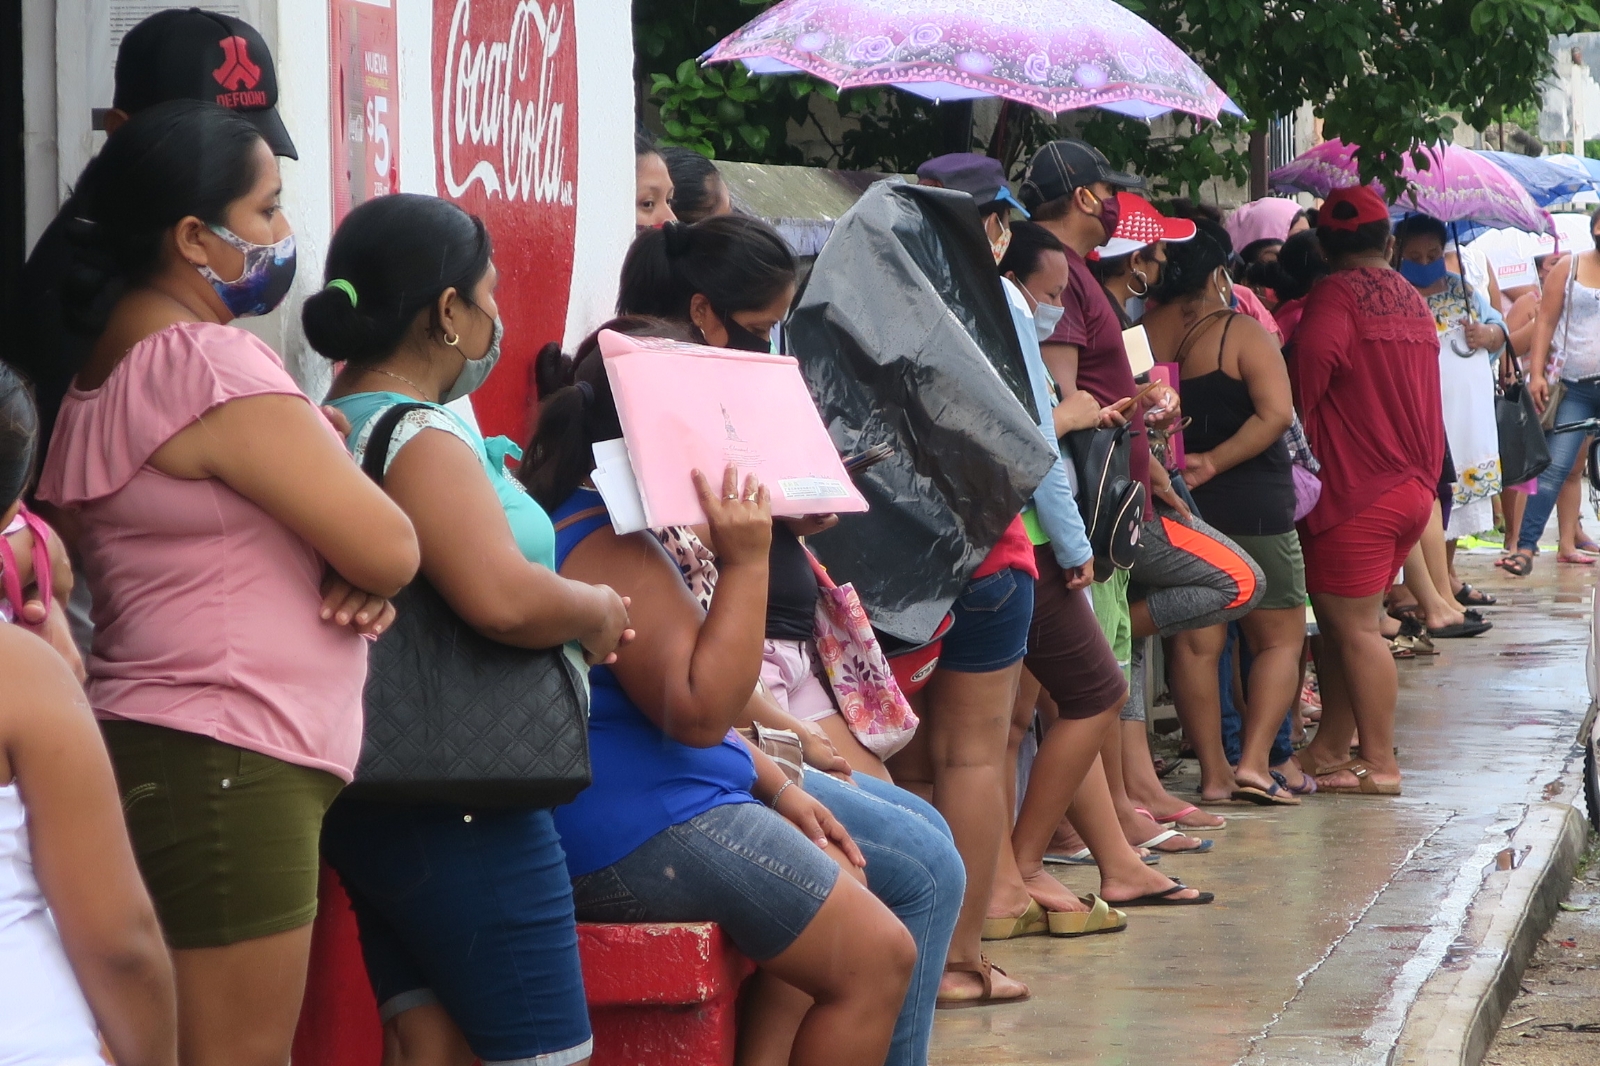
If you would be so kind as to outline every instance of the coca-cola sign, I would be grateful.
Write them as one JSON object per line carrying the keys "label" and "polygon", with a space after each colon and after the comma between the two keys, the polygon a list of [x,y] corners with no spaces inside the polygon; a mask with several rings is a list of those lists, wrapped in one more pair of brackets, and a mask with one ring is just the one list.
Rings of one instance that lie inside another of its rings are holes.
{"label": "coca-cola sign", "polygon": [[578,108],[574,0],[434,0],[434,84],[437,97],[437,148],[439,193],[483,218],[493,238],[501,283],[496,297],[506,324],[503,361],[472,401],[486,434],[504,433],[520,440],[525,431],[531,398],[529,362],[543,344],[563,338],[574,255],[577,186]]}

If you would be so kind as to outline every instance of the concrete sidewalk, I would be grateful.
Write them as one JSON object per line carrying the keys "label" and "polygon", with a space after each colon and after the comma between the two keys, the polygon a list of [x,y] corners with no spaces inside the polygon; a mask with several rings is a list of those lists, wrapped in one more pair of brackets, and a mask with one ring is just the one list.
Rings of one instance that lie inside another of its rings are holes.
{"label": "concrete sidewalk", "polygon": [[[1230,821],[1209,855],[1163,857],[1161,869],[1219,897],[1212,907],[1134,910],[1125,934],[1070,940],[1033,939],[989,945],[991,958],[1034,989],[1027,1004],[941,1013],[934,1032],[934,1065],[1081,1063],[1099,1066],[1195,1066],[1476,1062],[1471,1055],[1497,1024],[1508,977],[1506,959],[1532,947],[1563,889],[1582,830],[1568,808],[1580,803],[1575,743],[1589,703],[1584,669],[1593,567],[1556,566],[1547,552],[1530,578],[1518,581],[1492,568],[1493,554],[1462,557],[1462,577],[1501,600],[1485,613],[1497,626],[1482,638],[1438,642],[1441,655],[1402,663],[1398,740],[1407,794],[1397,799],[1318,795],[1294,809],[1218,808]],[[1062,879],[1082,893],[1096,889],[1093,868],[1065,873]],[[1496,855],[1511,846],[1524,858],[1518,869],[1496,872]],[[1197,779],[1179,777],[1169,790],[1191,795]]]}

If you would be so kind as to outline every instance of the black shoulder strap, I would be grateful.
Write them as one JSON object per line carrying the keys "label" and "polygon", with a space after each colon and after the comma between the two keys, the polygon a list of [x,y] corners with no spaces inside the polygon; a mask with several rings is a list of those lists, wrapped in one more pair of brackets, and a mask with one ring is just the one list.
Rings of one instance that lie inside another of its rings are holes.
{"label": "black shoulder strap", "polygon": [[420,402],[396,403],[387,409],[378,418],[369,435],[361,470],[381,487],[392,437],[401,419],[412,410],[430,409],[432,405]]}

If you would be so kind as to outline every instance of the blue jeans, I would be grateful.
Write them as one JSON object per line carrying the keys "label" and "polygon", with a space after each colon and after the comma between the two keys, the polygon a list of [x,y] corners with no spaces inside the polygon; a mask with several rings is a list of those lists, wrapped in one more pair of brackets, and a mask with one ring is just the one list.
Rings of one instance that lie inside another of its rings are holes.
{"label": "blue jeans", "polygon": [[895,1027],[886,1066],[926,1066],[937,994],[950,941],[964,893],[966,872],[945,821],[931,805],[905,790],[864,774],[855,774],[856,788],[825,774],[806,769],[803,786],[840,820],[867,858],[868,887],[905,925],[918,946],[917,964]]}
{"label": "blue jeans", "polygon": [[[1551,465],[1539,476],[1537,493],[1527,501],[1518,536],[1518,550],[1530,551],[1536,547],[1558,498],[1559,492],[1577,460],[1585,435],[1576,433],[1545,434],[1551,456]],[[1600,416],[1600,381],[1579,382],[1565,382],[1565,392],[1558,408],[1556,422],[1560,424]]]}
{"label": "blue jeans", "polygon": [[[1221,727],[1224,749],[1230,763],[1237,766],[1242,756],[1242,715],[1233,700],[1233,656],[1240,655],[1240,671],[1246,690],[1247,699],[1249,671],[1253,659],[1238,623],[1229,623],[1227,642],[1219,664],[1219,690],[1221,701]],[[1275,766],[1286,762],[1293,754],[1291,722],[1287,710],[1274,741],[1269,757],[1269,764]]]}
{"label": "blue jeans", "polygon": [[453,807],[371,803],[340,798],[323,821],[323,854],[341,876],[354,908],[368,972],[384,1021],[423,1003],[440,1002],[461,1029],[471,1049],[485,1065],[562,1066],[588,1058],[592,1048],[566,861],[548,809],[467,812]]}

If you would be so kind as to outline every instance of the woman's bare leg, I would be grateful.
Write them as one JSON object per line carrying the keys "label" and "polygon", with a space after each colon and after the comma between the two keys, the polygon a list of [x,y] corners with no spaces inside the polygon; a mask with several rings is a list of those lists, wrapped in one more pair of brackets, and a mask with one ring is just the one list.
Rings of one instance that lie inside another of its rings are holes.
{"label": "woman's bare leg", "polygon": [[1305,636],[1305,611],[1303,607],[1252,611],[1239,621],[1252,655],[1247,699],[1242,709],[1242,751],[1236,777],[1240,784],[1266,789],[1273,784],[1269,764],[1272,745],[1284,719],[1297,701],[1300,685],[1300,666]]}
{"label": "woman's bare leg", "polygon": [[1236,786],[1222,742],[1219,679],[1219,662],[1226,640],[1226,626],[1219,625],[1180,632],[1170,639],[1170,682],[1173,698],[1186,737],[1194,747],[1200,763],[1202,797],[1209,801],[1227,800]]}
{"label": "woman's bare leg", "polygon": [[[946,963],[952,967],[979,965],[981,953],[981,928],[989,903],[1003,838],[1009,833],[1010,819],[1006,804],[1004,763],[1011,719],[1022,667],[1020,662],[1003,670],[976,674],[936,668],[925,691],[927,715],[919,732],[927,732],[932,772],[932,802],[948,822],[967,871],[967,886]],[[977,974],[955,970],[946,974],[940,995],[958,996],[982,991]],[[1002,999],[1023,994],[1025,986],[998,973],[994,975],[994,994]]]}
{"label": "woman's bare leg", "polygon": [[[1313,593],[1312,598],[1324,646],[1333,667],[1325,677],[1319,660],[1319,677],[1323,678],[1324,718],[1316,738],[1306,750],[1312,758],[1302,757],[1302,764],[1317,768],[1341,763],[1348,760],[1348,746],[1353,730],[1358,729],[1361,758],[1371,766],[1374,780],[1385,783],[1399,781],[1400,773],[1394,754],[1394,720],[1398,689],[1398,673],[1377,624],[1381,595],[1354,598]],[[1359,783],[1347,770],[1319,782],[1337,787],[1351,787]]]}
{"label": "woman's bare leg", "polygon": [[312,924],[295,929],[219,947],[174,950],[173,955],[178,999],[179,1059],[182,1066],[281,1066],[288,1061],[301,1006],[310,952]]}

